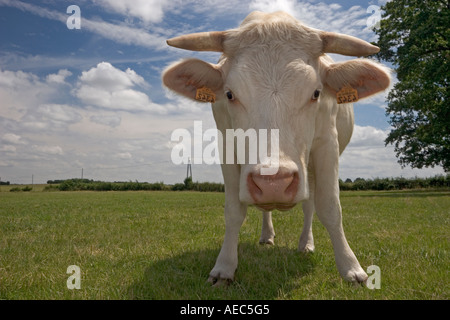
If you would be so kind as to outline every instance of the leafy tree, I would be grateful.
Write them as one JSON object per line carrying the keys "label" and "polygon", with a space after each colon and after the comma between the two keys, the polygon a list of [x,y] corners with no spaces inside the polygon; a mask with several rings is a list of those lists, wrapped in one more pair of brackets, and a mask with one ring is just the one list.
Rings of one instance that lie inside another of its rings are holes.
{"label": "leafy tree", "polygon": [[393,128],[384,143],[394,145],[398,161],[404,168],[407,164],[414,168],[442,166],[446,172],[450,171],[450,109],[448,88],[449,82],[450,47],[449,43],[450,31],[450,0],[393,0],[382,7],[382,19],[379,28],[374,31],[380,36],[377,44],[381,50],[377,55],[378,59],[384,60],[392,63],[396,70],[399,82],[395,84],[388,96],[388,105],[386,113],[390,118],[390,123]]}
{"label": "leafy tree", "polygon": [[185,178],[184,182],[185,190],[192,190],[194,186],[194,184],[192,180],[192,177],[188,177],[186,178]]}

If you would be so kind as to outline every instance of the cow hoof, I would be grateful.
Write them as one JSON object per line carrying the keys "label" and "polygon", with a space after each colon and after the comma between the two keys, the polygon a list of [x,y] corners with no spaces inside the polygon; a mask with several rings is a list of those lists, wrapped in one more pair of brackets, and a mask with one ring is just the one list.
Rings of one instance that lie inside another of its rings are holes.
{"label": "cow hoof", "polygon": [[307,244],[303,246],[299,246],[298,251],[301,252],[306,253],[310,253],[314,252],[315,248],[316,247],[312,244]]}
{"label": "cow hoof", "polygon": [[233,281],[232,279],[223,279],[211,276],[210,275],[207,281],[209,283],[214,287],[222,287],[226,288],[226,287],[230,286]]}
{"label": "cow hoof", "polygon": [[274,245],[274,237],[271,237],[266,239],[264,238],[260,238],[259,243],[259,244],[264,245]]}
{"label": "cow hoof", "polygon": [[361,267],[360,270],[353,270],[348,272],[344,277],[344,279],[356,285],[359,284],[363,284],[367,282],[368,276]]}

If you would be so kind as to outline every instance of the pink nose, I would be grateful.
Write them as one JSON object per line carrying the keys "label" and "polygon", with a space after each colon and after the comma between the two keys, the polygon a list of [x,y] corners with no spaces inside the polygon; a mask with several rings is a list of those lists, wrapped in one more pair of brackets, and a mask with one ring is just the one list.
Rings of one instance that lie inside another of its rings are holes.
{"label": "pink nose", "polygon": [[268,209],[261,205],[268,204],[294,204],[294,200],[298,189],[299,177],[297,172],[290,172],[284,171],[280,168],[277,174],[273,175],[262,175],[254,173],[250,173],[247,177],[247,184],[249,192],[255,204],[263,208]]}

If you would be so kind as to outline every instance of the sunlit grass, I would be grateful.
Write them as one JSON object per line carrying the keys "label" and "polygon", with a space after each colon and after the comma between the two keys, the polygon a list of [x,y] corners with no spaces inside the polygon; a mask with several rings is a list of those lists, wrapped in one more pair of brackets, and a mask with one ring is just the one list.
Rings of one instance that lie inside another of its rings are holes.
{"label": "sunlit grass", "polygon": [[[449,299],[449,232],[450,192],[345,192],[341,194],[344,227],[348,241],[364,269],[373,264],[381,268],[381,290],[370,290],[364,287],[355,287],[341,279],[337,271],[328,234],[316,217],[313,224],[316,252],[309,254],[298,253],[297,248],[303,217],[299,206],[289,212],[274,212],[273,217],[276,234],[275,246],[262,246],[258,244],[262,220],[259,212],[251,207],[240,233],[239,264],[235,282],[227,289],[211,288],[205,281],[214,264],[224,237],[223,193],[169,192],[0,192],[0,299]],[[69,276],[66,271],[69,264],[81,267],[81,290],[69,290],[65,284]]]}

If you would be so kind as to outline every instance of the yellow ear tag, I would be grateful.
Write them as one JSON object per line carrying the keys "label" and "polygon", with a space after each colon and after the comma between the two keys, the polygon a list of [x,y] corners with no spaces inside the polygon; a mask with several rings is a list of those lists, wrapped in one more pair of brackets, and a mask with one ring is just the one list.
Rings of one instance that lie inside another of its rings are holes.
{"label": "yellow ear tag", "polygon": [[357,90],[349,86],[345,86],[336,94],[337,102],[338,104],[349,103],[355,102],[358,101],[358,94]]}
{"label": "yellow ear tag", "polygon": [[197,89],[195,99],[199,101],[206,102],[214,103],[216,99],[216,96],[214,92],[208,88],[206,87],[202,87]]}

